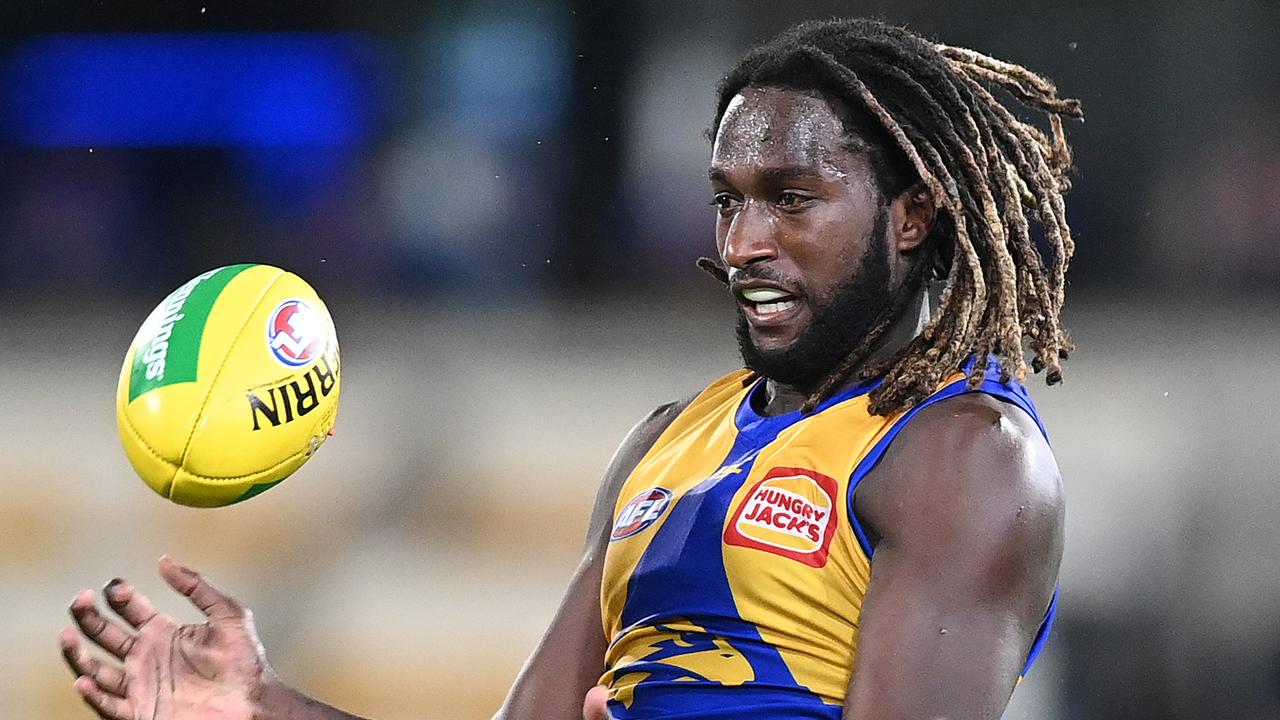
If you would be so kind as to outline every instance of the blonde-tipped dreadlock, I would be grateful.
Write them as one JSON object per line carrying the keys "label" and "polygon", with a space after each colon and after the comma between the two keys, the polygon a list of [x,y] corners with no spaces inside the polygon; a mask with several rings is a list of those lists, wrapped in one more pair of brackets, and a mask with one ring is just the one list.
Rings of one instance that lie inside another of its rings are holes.
{"label": "blonde-tipped dreadlock", "polygon": [[[913,406],[934,391],[942,380],[973,358],[970,387],[980,386],[990,357],[999,359],[1004,379],[1027,377],[1025,337],[1035,373],[1045,370],[1049,385],[1062,380],[1061,362],[1073,347],[1059,321],[1064,299],[1064,278],[1074,247],[1063,209],[1071,158],[1061,117],[1083,118],[1078,100],[1058,97],[1054,83],[1028,70],[966,49],[931,42],[904,29],[871,20],[806,22],[752,50],[721,82],[713,135],[731,99],[747,86],[816,91],[849,107],[849,131],[869,158],[886,201],[918,182],[929,190],[940,213],[922,254],[887,308],[857,346],[824,379],[805,404],[807,412],[847,381],[856,367],[861,379],[884,378],[870,396],[872,413],[887,415]],[[885,362],[865,364],[885,333],[929,278],[945,279],[937,313],[918,336]],[[992,92],[1002,90],[1024,106],[1047,115],[1049,132],[1017,118]],[[1041,228],[1052,258],[1046,263],[1032,237],[1033,224]],[[706,258],[698,264],[724,281],[724,268]]]}

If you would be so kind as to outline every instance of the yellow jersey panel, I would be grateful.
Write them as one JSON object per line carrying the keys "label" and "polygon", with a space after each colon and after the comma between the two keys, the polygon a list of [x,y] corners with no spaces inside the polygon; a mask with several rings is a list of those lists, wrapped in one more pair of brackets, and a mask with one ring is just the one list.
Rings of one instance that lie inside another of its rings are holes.
{"label": "yellow jersey panel", "polygon": [[[610,709],[616,718],[678,718],[683,720],[805,718],[839,719],[855,660],[861,604],[869,584],[873,551],[851,510],[853,492],[905,424],[923,407],[969,390],[960,373],[912,411],[889,417],[869,415],[867,395],[876,383],[858,384],[823,402],[813,413],[764,416],[755,411],[751,398],[763,385],[744,370],[719,379],[697,396],[657,440],[625,481],[616,503],[601,592],[602,619],[609,644],[602,683],[610,689]],[[978,389],[1014,403],[1036,418],[1034,407],[1020,385],[989,379]]]}

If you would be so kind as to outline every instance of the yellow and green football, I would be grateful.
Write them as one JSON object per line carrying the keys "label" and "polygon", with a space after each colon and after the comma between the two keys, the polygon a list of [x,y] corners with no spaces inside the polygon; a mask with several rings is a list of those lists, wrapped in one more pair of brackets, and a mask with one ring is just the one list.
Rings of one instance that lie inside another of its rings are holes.
{"label": "yellow and green football", "polygon": [[244,500],[273,487],[301,467],[332,432],[338,407],[341,379],[338,342],[330,314],[314,290],[298,276],[268,265],[244,264],[218,268],[196,276],[166,297],[145,320],[126,354],[117,389],[117,424],[124,449],[134,469],[155,492],[178,504],[199,507],[223,506]]}

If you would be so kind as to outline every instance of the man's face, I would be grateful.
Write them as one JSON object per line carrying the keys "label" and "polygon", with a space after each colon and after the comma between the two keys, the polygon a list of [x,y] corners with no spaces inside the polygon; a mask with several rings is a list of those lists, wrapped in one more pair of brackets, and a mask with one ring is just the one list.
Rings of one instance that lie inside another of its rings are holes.
{"label": "man's face", "polygon": [[739,309],[739,343],[747,366],[774,380],[803,389],[811,389],[857,344],[890,301],[890,255],[886,233],[887,213],[873,175],[864,158],[848,149],[843,123],[826,100],[799,92],[768,88],[747,88],[730,102],[716,134],[710,172],[717,211],[717,246]]}

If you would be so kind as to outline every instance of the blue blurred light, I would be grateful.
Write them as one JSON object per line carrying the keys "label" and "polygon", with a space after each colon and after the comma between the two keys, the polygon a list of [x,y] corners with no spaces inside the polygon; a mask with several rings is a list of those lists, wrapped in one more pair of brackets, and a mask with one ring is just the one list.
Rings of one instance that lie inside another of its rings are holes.
{"label": "blue blurred light", "polygon": [[4,133],[16,143],[46,147],[71,146],[344,146],[362,143],[372,131],[373,46],[367,37],[346,33],[179,34],[50,35],[19,45],[5,60],[0,88],[6,110]]}
{"label": "blue blurred light", "polygon": [[441,71],[429,93],[433,103],[448,109],[449,116],[470,130],[492,139],[523,139],[549,130],[558,119],[569,97],[572,69],[567,38],[563,29],[545,19],[515,16],[470,18],[443,37],[432,37],[432,51],[438,53]]}

